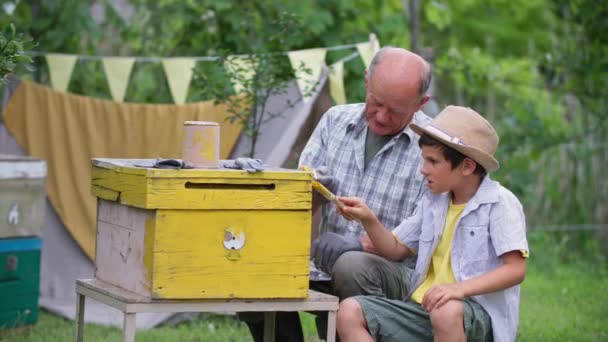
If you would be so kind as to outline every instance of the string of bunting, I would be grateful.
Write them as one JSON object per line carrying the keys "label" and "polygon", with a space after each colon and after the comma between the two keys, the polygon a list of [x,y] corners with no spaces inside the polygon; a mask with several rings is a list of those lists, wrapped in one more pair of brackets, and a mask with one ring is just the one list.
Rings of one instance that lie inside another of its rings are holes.
{"label": "string of bunting", "polygon": [[[80,60],[101,60],[113,101],[123,102],[134,62],[161,62],[174,103],[179,104],[185,103],[194,67],[197,62],[205,62],[218,60],[218,56],[178,57],[155,57],[133,56],[127,57],[50,53],[31,51],[30,56],[43,56],[47,63],[52,88],[59,91],[67,91],[75,63]],[[285,53],[294,69],[303,63],[312,73],[304,73],[296,72],[296,81],[302,93],[305,85],[315,83],[319,80],[325,61],[327,51],[332,51],[356,48],[356,51],[329,66],[330,93],[335,102],[339,104],[346,103],[343,80],[344,63],[360,56],[365,66],[369,65],[373,56],[381,48],[375,34],[370,34],[370,41],[329,47],[290,51]],[[234,74],[236,70],[245,70],[244,75],[251,78],[254,74],[254,70],[243,55],[229,56],[228,61],[224,66],[229,74]],[[244,91],[243,84],[234,76],[232,82],[236,93]],[[303,101],[309,101],[310,97],[304,97]]]}

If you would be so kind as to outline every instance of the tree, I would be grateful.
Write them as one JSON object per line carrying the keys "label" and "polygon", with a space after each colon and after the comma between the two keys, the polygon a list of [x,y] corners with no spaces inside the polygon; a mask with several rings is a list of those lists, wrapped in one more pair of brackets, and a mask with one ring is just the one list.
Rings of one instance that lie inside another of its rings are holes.
{"label": "tree", "polygon": [[[281,112],[272,112],[268,110],[268,100],[273,96],[285,94],[289,83],[294,79],[294,72],[285,55],[290,45],[288,41],[301,34],[300,23],[296,17],[286,12],[279,12],[276,20],[268,18],[277,26],[268,32],[266,44],[262,47],[253,46],[247,54],[239,56],[231,56],[227,53],[223,53],[211,66],[197,68],[194,78],[194,82],[201,90],[203,97],[213,98],[216,103],[226,104],[230,115],[228,119],[231,123],[238,122],[243,128],[243,132],[250,138],[249,151],[249,156],[254,157],[261,126],[265,123],[281,115]],[[302,63],[295,71],[296,76],[302,72],[310,73]],[[313,85],[301,90],[303,96],[308,95],[313,89]],[[231,80],[235,81],[240,87],[235,95],[233,90]],[[297,103],[287,100],[285,109]]]}
{"label": "tree", "polygon": [[0,32],[0,84],[5,84],[7,75],[12,73],[20,67],[24,67],[30,71],[32,71],[31,65],[32,61],[30,57],[25,54],[24,50],[24,46],[29,46],[31,41],[31,40],[22,37],[24,36],[17,33],[14,25],[10,24],[8,28]]}

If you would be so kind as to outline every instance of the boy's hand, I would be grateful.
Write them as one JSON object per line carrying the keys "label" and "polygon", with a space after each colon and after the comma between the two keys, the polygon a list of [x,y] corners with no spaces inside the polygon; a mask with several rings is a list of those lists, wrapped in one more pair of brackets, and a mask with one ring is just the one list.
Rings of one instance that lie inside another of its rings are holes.
{"label": "boy's hand", "polygon": [[360,198],[352,197],[338,197],[338,199],[345,207],[338,209],[339,213],[349,220],[356,219],[362,223],[371,222],[377,219],[375,215],[371,210]]}
{"label": "boy's hand", "polygon": [[360,244],[361,242],[362,247],[365,252],[374,254],[379,255],[379,254],[369,236],[367,233],[362,233],[359,238]]}
{"label": "boy's hand", "polygon": [[429,313],[433,310],[440,307],[444,304],[451,300],[464,300],[464,293],[460,288],[458,284],[443,284],[439,285],[436,285],[430,288],[424,295],[423,300],[421,304],[424,309]]}

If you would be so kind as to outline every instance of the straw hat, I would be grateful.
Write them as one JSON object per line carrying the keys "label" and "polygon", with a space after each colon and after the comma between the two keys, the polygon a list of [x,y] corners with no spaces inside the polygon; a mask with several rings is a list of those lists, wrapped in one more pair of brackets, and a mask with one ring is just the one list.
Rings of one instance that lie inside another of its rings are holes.
{"label": "straw hat", "polygon": [[487,172],[491,172],[499,169],[499,163],[493,156],[496,150],[499,139],[497,134],[491,124],[479,114],[470,108],[455,106],[448,106],[431,121],[423,127],[412,123],[410,126],[413,131],[420,135],[427,134],[448,146],[471,158],[484,167]]}

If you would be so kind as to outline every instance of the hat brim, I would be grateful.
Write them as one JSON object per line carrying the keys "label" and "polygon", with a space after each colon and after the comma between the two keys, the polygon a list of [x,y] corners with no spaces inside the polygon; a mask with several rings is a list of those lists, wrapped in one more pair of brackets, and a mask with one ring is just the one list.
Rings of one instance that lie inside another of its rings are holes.
{"label": "hat brim", "polygon": [[474,160],[481,165],[482,165],[487,172],[491,172],[495,171],[499,168],[499,164],[497,160],[492,156],[487,153],[476,148],[451,142],[428,131],[425,128],[414,123],[410,123],[410,127],[413,131],[419,135],[427,134],[435,139],[448,146],[456,150],[466,156]]}

